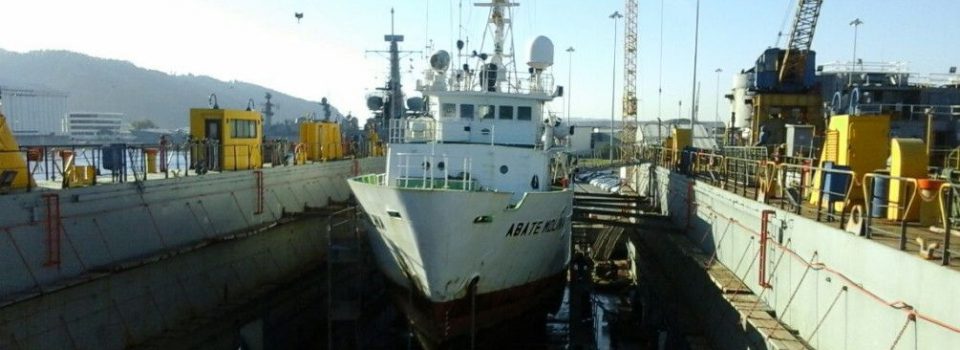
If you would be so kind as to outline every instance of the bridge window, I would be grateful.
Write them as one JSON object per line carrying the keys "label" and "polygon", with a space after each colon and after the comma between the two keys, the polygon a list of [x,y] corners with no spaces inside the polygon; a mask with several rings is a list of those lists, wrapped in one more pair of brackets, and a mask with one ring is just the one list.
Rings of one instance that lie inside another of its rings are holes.
{"label": "bridge window", "polygon": [[470,104],[461,104],[460,107],[460,118],[474,119],[475,106]]}
{"label": "bridge window", "polygon": [[506,119],[511,120],[513,119],[514,111],[514,107],[512,106],[499,106],[499,119]]}
{"label": "bridge window", "polygon": [[456,104],[450,103],[443,103],[442,106],[441,117],[446,118],[451,118],[456,116]]}
{"label": "bridge window", "polygon": [[517,109],[517,120],[531,120],[532,118],[532,108],[528,106],[518,106]]}
{"label": "bridge window", "polygon": [[479,108],[479,113],[482,119],[494,119],[495,115],[495,110],[496,112],[495,106],[491,105],[480,105]]}

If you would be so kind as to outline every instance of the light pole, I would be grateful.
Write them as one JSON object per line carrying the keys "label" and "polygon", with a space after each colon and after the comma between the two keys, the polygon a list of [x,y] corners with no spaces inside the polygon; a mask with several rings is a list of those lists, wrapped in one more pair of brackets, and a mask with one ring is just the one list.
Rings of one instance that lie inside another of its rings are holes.
{"label": "light pole", "polygon": [[720,74],[723,70],[721,68],[717,68],[715,71],[716,75],[716,92],[717,94],[715,104],[715,122],[719,124],[719,103],[721,96],[720,89],[719,91]]}
{"label": "light pole", "polygon": [[572,79],[572,56],[575,51],[574,47],[570,47],[565,51],[569,53],[568,68],[568,79],[566,97],[567,106],[566,111],[566,116],[569,124],[571,117],[571,101]]}
{"label": "light pole", "polygon": [[852,84],[852,78],[853,74],[856,69],[857,59],[857,55],[856,53],[857,49],[858,27],[864,23],[863,21],[857,18],[852,21],[849,24],[854,27],[853,57],[852,65],[848,80],[848,85]]}
{"label": "light pole", "polygon": [[611,83],[612,87],[611,94],[611,113],[610,136],[609,162],[612,167],[613,163],[614,140],[615,124],[615,110],[616,72],[617,32],[618,20],[623,17],[618,11],[616,11],[608,17],[614,20],[613,56],[612,67],[612,79]]}
{"label": "light pole", "polygon": [[697,0],[696,6],[695,25],[694,56],[693,54],[693,76],[692,89],[691,112],[690,129],[691,127],[691,136],[694,132],[694,125],[696,120],[697,108],[699,104],[697,100],[697,87],[698,83],[697,78],[698,43],[699,33],[699,21],[700,1]]}

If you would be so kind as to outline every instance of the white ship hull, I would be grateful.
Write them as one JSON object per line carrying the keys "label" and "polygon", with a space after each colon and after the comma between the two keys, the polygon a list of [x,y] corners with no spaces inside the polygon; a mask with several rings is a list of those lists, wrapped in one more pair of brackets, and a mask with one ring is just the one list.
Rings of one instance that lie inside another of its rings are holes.
{"label": "white ship hull", "polygon": [[[438,342],[464,333],[469,330],[471,312],[478,316],[477,327],[482,328],[519,314],[540,304],[551,291],[562,290],[565,269],[569,261],[571,203],[573,192],[568,190],[528,192],[518,204],[511,207],[513,193],[493,192],[413,189],[364,183],[352,178],[349,185],[376,228],[376,232],[368,235],[380,268],[394,284],[415,292],[418,303],[404,306],[405,311],[421,332]],[[471,284],[475,280],[479,308],[470,311]]]}
{"label": "white ship hull", "polygon": [[[470,280],[478,276],[477,292],[481,294],[522,285],[561,272],[569,261],[570,225],[572,191],[529,192],[516,208],[509,209],[511,194],[502,192],[470,192],[435,190],[421,190],[379,186],[350,181],[350,187],[367,213],[383,224],[371,238],[380,267],[396,284],[407,287],[412,281],[416,290],[436,303],[465,297]],[[477,217],[491,216],[492,222],[474,222]],[[387,211],[399,213],[400,217],[391,217]]]}

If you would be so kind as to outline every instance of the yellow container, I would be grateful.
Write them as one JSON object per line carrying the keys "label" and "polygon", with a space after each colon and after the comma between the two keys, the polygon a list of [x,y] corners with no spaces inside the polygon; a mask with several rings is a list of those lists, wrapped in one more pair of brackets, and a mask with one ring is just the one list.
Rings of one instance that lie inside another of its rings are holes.
{"label": "yellow container", "polygon": [[[891,177],[901,177],[918,179],[927,177],[928,156],[923,141],[919,139],[891,139],[890,173]],[[903,220],[912,221],[918,220],[922,201],[920,190],[915,185],[902,180],[891,180],[889,185],[887,215],[887,219],[899,221]],[[911,195],[913,201],[910,205]]]}
{"label": "yellow container", "polygon": [[692,130],[688,129],[674,128],[672,130],[672,134],[670,138],[671,142],[670,148],[675,152],[679,152],[683,150],[683,149],[692,145]]}
{"label": "yellow container", "polygon": [[[864,116],[836,115],[831,117],[829,126],[821,152],[819,167],[823,167],[824,162],[831,161],[837,165],[849,167],[860,180],[864,174],[880,169],[886,168],[886,161],[890,153],[889,144],[876,141],[889,138],[890,122],[890,117],[886,115]],[[823,175],[817,173],[814,179],[814,186],[816,190],[810,195],[810,204],[817,204]],[[850,200],[858,200],[863,198],[863,191],[856,182],[850,192]],[[843,203],[835,203],[835,210],[843,210]]]}
{"label": "yellow container", "polygon": [[343,154],[342,139],[339,124],[331,122],[304,122],[300,124],[300,142],[304,144],[307,159],[314,161],[334,160],[343,158]]}
{"label": "yellow container", "polygon": [[158,173],[157,168],[157,157],[159,150],[154,148],[148,148],[144,150],[146,155],[146,162],[147,172],[153,174]]}

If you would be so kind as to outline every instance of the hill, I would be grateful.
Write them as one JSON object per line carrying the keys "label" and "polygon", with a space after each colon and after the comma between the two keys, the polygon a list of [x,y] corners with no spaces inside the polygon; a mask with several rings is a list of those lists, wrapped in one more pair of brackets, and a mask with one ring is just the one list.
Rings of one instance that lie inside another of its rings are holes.
{"label": "hill", "polygon": [[[160,128],[179,128],[188,126],[188,109],[207,106],[209,93],[216,93],[221,108],[244,108],[252,97],[258,106],[264,102],[264,96],[268,91],[273,97],[272,102],[280,106],[274,118],[274,123],[297,118],[313,112],[322,116],[318,102],[294,97],[263,86],[239,81],[223,81],[200,75],[173,75],[158,71],[138,67],[127,61],[98,58],[67,51],[35,51],[20,53],[0,50],[0,85],[25,86],[63,91],[69,94],[67,105],[68,111],[118,112],[126,115],[127,122],[150,118]],[[333,107],[333,116],[341,115]]]}

